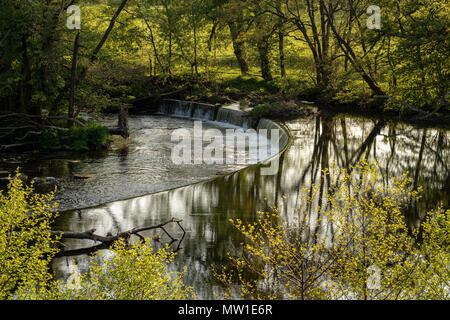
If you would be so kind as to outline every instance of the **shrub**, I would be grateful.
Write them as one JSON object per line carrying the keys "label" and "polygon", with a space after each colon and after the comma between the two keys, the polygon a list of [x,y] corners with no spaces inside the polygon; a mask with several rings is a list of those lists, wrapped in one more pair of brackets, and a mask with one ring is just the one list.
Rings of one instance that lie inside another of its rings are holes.
{"label": "shrub", "polygon": [[297,104],[293,101],[281,101],[270,104],[261,104],[255,107],[251,112],[252,117],[259,119],[264,118],[278,120],[289,120],[296,119],[303,116],[308,115],[310,112],[309,108]]}
{"label": "shrub", "polygon": [[108,129],[105,127],[101,126],[97,124],[91,124],[87,129],[87,139],[88,143],[91,148],[97,149],[106,145],[106,142],[108,138],[109,134]]}
{"label": "shrub", "polygon": [[64,148],[72,149],[76,151],[91,150],[96,150],[105,147],[109,133],[107,128],[96,124],[91,124],[86,127],[74,127],[70,129],[57,130],[55,129],[46,129],[41,135],[40,142],[40,146],[44,149],[56,150]]}
{"label": "shrub", "polygon": [[270,106],[270,105],[266,103],[267,104],[260,104],[253,108],[251,112],[252,117],[259,119],[265,117],[269,114]]}
{"label": "shrub", "polygon": [[150,242],[128,245],[122,240],[117,242],[112,249],[112,258],[105,260],[102,265],[93,260],[89,272],[82,275],[73,273],[69,280],[69,285],[63,285],[59,282],[55,284],[51,290],[43,289],[38,298],[53,299],[75,300],[79,299],[90,300],[180,300],[192,297],[192,289],[184,286],[182,279],[183,273],[172,273],[167,271],[168,265],[175,256],[167,248],[154,251]]}
{"label": "shrub", "polygon": [[52,275],[48,272],[51,260],[57,252],[56,246],[60,238],[52,236],[50,226],[55,216],[54,212],[58,206],[53,201],[54,193],[43,195],[35,194],[32,186],[28,187],[24,185],[17,170],[16,178],[12,179],[5,195],[0,190],[0,299],[145,299],[186,299],[193,296],[192,289],[185,287],[182,281],[183,273],[172,273],[167,270],[169,264],[174,258],[174,254],[167,248],[154,251],[149,241],[143,244],[136,244],[128,245],[123,240],[115,243],[112,249],[112,258],[107,260],[101,265],[94,260],[89,273],[78,276],[74,273],[71,277],[79,286],[68,286],[52,279]]}
{"label": "shrub", "polygon": [[41,148],[46,149],[55,149],[59,148],[62,144],[60,140],[61,136],[57,129],[53,129],[45,129],[40,136],[40,144]]}
{"label": "shrub", "polygon": [[404,174],[385,187],[376,166],[362,162],[348,170],[332,168],[323,171],[324,178],[330,182],[328,190],[323,190],[323,186],[314,186],[303,190],[303,209],[299,210],[297,220],[290,224],[282,222],[277,207],[268,212],[260,212],[255,223],[245,225],[238,219],[230,221],[245,237],[242,254],[230,257],[233,266],[232,270],[215,270],[216,278],[226,285],[228,298],[238,295],[246,299],[278,299],[282,298],[305,299],[448,299],[450,277],[449,268],[450,210],[439,209],[429,214],[420,229],[409,230],[403,212],[410,201],[420,199],[420,190],[413,190],[411,180]]}
{"label": "shrub", "polygon": [[57,204],[53,202],[54,194],[38,195],[33,193],[33,187],[26,187],[20,177],[18,170],[16,176],[10,181],[6,193],[0,192],[0,300],[12,298],[16,294],[21,294],[35,290],[36,286],[46,284],[51,280],[51,276],[47,271],[51,260],[56,251],[54,245],[56,240],[51,238],[50,225],[54,217],[53,211],[56,210]]}
{"label": "shrub", "polygon": [[77,127],[75,127],[70,129],[68,133],[70,144],[68,145],[76,151],[89,150],[88,143],[88,129]]}

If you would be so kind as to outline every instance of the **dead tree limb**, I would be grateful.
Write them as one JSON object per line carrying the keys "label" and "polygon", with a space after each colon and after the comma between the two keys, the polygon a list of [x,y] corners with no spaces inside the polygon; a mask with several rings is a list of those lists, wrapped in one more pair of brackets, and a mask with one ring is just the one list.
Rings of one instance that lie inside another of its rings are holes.
{"label": "dead tree limb", "polygon": [[180,228],[183,232],[183,239],[185,232],[180,223],[183,220],[178,220],[174,218],[170,220],[154,226],[135,228],[125,232],[120,232],[116,235],[112,235],[102,236],[95,234],[96,229],[91,230],[83,232],[61,231],[51,231],[51,235],[57,237],[61,237],[61,239],[70,239],[91,240],[105,244],[109,245],[116,241],[120,239],[129,239],[133,235],[135,235],[142,239],[144,238],[138,233],[142,232],[156,229],[160,229],[164,231],[169,237],[173,241],[178,241],[173,237],[165,230],[164,226],[172,223],[176,223]]}

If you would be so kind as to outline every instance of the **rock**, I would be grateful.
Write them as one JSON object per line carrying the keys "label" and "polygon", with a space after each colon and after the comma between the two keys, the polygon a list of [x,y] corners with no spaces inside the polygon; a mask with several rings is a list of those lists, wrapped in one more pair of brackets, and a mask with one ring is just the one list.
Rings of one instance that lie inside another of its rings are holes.
{"label": "rock", "polygon": [[53,177],[46,177],[45,180],[46,183],[56,185],[57,183],[57,179]]}
{"label": "rock", "polygon": [[111,151],[121,151],[127,149],[129,145],[129,140],[117,135],[112,135],[109,139],[107,145],[108,143],[108,149]]}
{"label": "rock", "polygon": [[77,163],[81,163],[81,160],[67,160],[68,163],[76,164]]}
{"label": "rock", "polygon": [[76,179],[83,180],[92,178],[95,176],[92,174],[73,174],[73,178]]}

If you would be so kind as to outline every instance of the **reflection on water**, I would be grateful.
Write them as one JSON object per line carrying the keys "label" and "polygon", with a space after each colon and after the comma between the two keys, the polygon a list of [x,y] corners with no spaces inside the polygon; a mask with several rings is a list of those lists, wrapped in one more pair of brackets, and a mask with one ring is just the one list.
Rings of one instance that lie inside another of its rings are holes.
{"label": "reflection on water", "polygon": [[[442,204],[448,208],[450,181],[449,163],[450,149],[450,132],[432,129],[415,129],[407,125],[348,118],[321,117],[299,120],[288,123],[295,138],[287,151],[271,160],[279,162],[279,173],[272,176],[262,176],[260,166],[249,167],[230,175],[165,192],[112,203],[89,209],[65,213],[58,219],[55,228],[62,230],[85,231],[96,227],[98,234],[115,233],[136,227],[157,224],[173,217],[183,219],[183,226],[188,231],[173,266],[174,270],[181,270],[186,266],[188,271],[185,278],[186,284],[194,287],[200,299],[215,299],[213,292],[221,291],[211,277],[211,265],[227,265],[227,251],[239,249],[242,239],[228,222],[229,218],[239,218],[246,222],[253,221],[257,211],[267,209],[267,205],[282,205],[282,218],[288,220],[294,218],[294,208],[302,207],[299,195],[301,187],[308,186],[312,183],[326,185],[326,181],[322,181],[320,171],[333,163],[341,167],[349,168],[359,160],[364,159],[377,164],[386,184],[393,178],[407,171],[416,186],[423,186],[424,196],[407,215],[410,224],[416,224],[426,211]],[[70,265],[77,264],[82,271],[86,271],[88,266],[88,255],[57,258],[53,266],[58,278],[67,279]],[[92,242],[75,241],[67,244],[71,248],[90,246]],[[175,235],[180,231],[174,226],[168,229]]]}

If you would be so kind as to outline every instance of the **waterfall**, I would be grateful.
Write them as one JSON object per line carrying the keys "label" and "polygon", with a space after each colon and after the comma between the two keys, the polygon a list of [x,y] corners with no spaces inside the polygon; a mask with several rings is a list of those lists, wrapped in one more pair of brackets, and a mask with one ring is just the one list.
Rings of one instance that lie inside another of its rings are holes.
{"label": "waterfall", "polygon": [[[207,121],[215,121],[228,124],[242,128],[246,130],[250,128],[255,128],[254,123],[252,118],[244,116],[244,112],[228,108],[218,107],[214,105],[193,102],[168,99],[160,101],[158,108],[158,113],[173,116],[195,119],[199,119]],[[267,129],[267,138],[270,144],[274,143],[274,144],[278,143],[278,149],[276,153],[285,148],[289,141],[289,135],[287,130],[279,124],[270,120],[265,119],[261,119],[256,127],[256,131],[261,134],[260,130]],[[273,138],[278,140],[272,142],[272,130],[277,130],[277,136]],[[273,154],[273,150],[268,152]]]}
{"label": "waterfall", "polygon": [[193,112],[192,103],[188,101],[168,100],[163,100],[159,105],[158,109],[158,113],[164,114],[181,117],[187,117],[189,118],[193,116]]}
{"label": "waterfall", "polygon": [[198,119],[209,121],[214,121],[215,117],[218,107],[211,105],[179,100],[165,99],[160,102],[158,106],[158,113],[161,114],[182,117]]}
{"label": "waterfall", "polygon": [[215,120],[215,116],[216,110],[218,107],[212,105],[200,104],[194,104],[193,107],[194,108],[193,113],[193,118],[205,120],[214,121]]}
{"label": "waterfall", "polygon": [[244,120],[242,114],[242,112],[235,110],[223,108],[220,108],[217,115],[216,121],[219,122],[226,123],[237,126],[242,127],[244,127]]}

